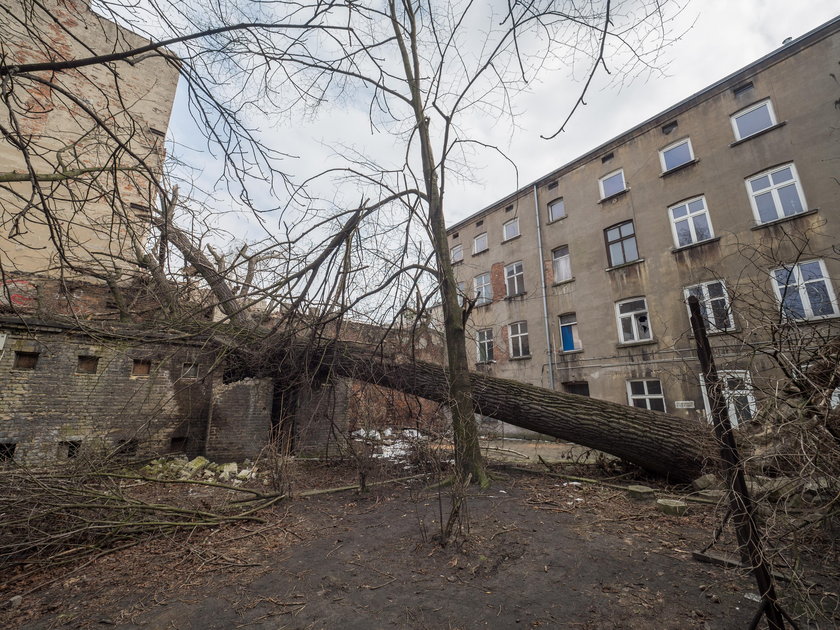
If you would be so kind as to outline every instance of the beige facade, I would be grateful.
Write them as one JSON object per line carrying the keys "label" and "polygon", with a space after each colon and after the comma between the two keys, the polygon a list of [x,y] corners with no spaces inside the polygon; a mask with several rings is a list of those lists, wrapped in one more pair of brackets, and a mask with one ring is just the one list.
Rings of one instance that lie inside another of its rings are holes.
{"label": "beige facade", "polygon": [[[469,351],[481,372],[695,418],[702,417],[704,404],[686,303],[688,293],[697,294],[709,315],[707,325],[719,364],[727,374],[733,420],[754,415],[762,398],[754,389],[772,388],[780,375],[762,355],[779,345],[795,361],[806,358],[807,350],[836,334],[840,272],[840,170],[840,117],[836,76],[840,54],[840,19],[835,19],[448,229],[458,279],[467,297],[478,299],[469,319]],[[779,295],[785,295],[786,315],[780,307]]]}
{"label": "beige facade", "polygon": [[[9,105],[0,104],[0,122],[5,130],[0,145],[0,263],[5,276],[78,274],[87,272],[112,275],[125,266],[121,259],[133,259],[133,242],[143,240],[148,228],[148,208],[153,201],[163,159],[163,141],[168,125],[178,79],[177,62],[154,54],[141,57],[133,66],[121,60],[56,71],[17,72],[4,85]],[[84,0],[49,0],[36,6],[12,2],[11,13],[0,16],[0,64],[6,65],[82,59],[146,45],[148,41],[93,13]],[[9,181],[9,174],[24,174],[29,181]]]}

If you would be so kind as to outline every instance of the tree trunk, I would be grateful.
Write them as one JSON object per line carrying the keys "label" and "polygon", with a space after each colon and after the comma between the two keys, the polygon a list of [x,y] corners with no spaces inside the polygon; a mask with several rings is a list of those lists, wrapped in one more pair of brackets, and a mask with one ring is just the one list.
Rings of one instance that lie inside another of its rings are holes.
{"label": "tree trunk", "polygon": [[[713,453],[709,430],[703,423],[607,401],[553,391],[532,385],[471,372],[473,406],[476,412],[521,427],[611,454],[676,482],[688,482],[701,475],[707,458]],[[329,368],[338,375],[357,379],[443,403],[450,402],[451,391],[447,371],[442,366],[420,361],[409,363],[388,358],[372,357],[368,352],[343,343],[333,343],[324,353],[316,352],[309,355],[319,369]]]}

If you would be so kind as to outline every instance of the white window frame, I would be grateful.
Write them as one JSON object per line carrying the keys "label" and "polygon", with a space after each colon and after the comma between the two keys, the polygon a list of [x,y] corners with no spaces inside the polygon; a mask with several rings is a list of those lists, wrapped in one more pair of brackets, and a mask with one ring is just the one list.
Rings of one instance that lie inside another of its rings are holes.
{"label": "white window frame", "polygon": [[450,250],[450,255],[451,263],[455,263],[463,261],[463,244],[455,244]]}
{"label": "white window frame", "polygon": [[[517,261],[504,267],[505,275],[506,296],[510,297],[525,294],[524,269],[524,265],[522,261]],[[514,289],[521,289],[518,291],[511,292],[511,283]]]}
{"label": "white window frame", "polygon": [[[791,267],[781,267],[771,271],[771,282],[783,316],[787,319],[818,320],[837,316],[840,312],[835,292],[823,259],[816,259],[798,262]],[[794,282],[785,285],[785,287],[795,287],[804,311],[804,317],[800,318],[789,315],[784,311],[784,298],[782,294],[782,290],[777,281],[776,272],[785,270],[789,271],[789,276]],[[832,312],[824,315],[815,315],[806,286],[817,282],[824,283]],[[803,281],[801,266],[812,263],[818,263],[822,274],[820,278]]]}
{"label": "white window frame", "polygon": [[[742,140],[751,137],[768,129],[773,127],[778,124],[771,100],[769,98],[753,104],[737,112],[730,117],[731,123],[736,141]],[[742,136],[737,123],[738,118],[750,113],[765,106],[767,106],[771,124],[762,129],[745,136]]]}
{"label": "white window frame", "polygon": [[[687,137],[670,144],[659,151],[659,155],[662,172],[663,174],[681,167],[694,161],[695,157],[692,144],[690,138]],[[687,144],[689,151],[689,158],[687,161],[672,167],[668,168],[665,159],[665,153],[674,149],[684,144]]]}
{"label": "white window frame", "polygon": [[[566,217],[565,202],[563,197],[559,197],[554,199],[547,204],[548,216],[548,221],[551,222],[557,221],[561,219]],[[559,206],[561,213],[559,216],[554,216],[554,208]]]}
{"label": "white window frame", "polygon": [[[601,199],[605,199],[621,193],[628,189],[624,175],[623,168],[620,168],[605,175],[598,180]],[[609,195],[605,194],[604,183],[606,180],[610,179],[619,174],[621,175],[622,184],[623,186],[621,190],[614,192]]]}
{"label": "white window frame", "polygon": [[[553,282],[555,283],[566,282],[573,279],[570,257],[569,245],[562,245],[552,250],[552,260]],[[559,273],[565,269],[566,273],[566,277],[560,277],[564,274]],[[563,250],[565,250],[565,254],[559,255],[557,254]],[[562,264],[564,260],[565,258],[565,264]]]}
{"label": "white window frame", "polygon": [[[705,329],[711,334],[734,329],[734,319],[727,289],[723,280],[714,280],[685,287],[683,291],[690,319],[691,314],[688,302],[692,289],[699,289],[701,294],[698,299]],[[712,303],[723,300],[728,322],[726,327],[719,327],[713,317],[715,310]],[[718,283],[721,287],[723,295],[712,297],[709,287]]]}
{"label": "white window frame", "polygon": [[[667,407],[662,383],[660,379],[633,379],[626,381],[626,389],[628,400],[628,405],[637,408],[642,408],[663,413],[667,413]],[[644,387],[644,394],[636,394],[632,392],[632,383],[643,383]],[[656,409],[652,409],[650,405],[650,400],[661,400],[662,406],[662,410]],[[648,384],[652,382],[659,383],[659,393],[651,393]],[[640,407],[634,404],[634,401],[645,401],[645,407]]]}
{"label": "white window frame", "polygon": [[[707,241],[715,238],[714,231],[705,197],[701,195],[670,206],[668,211],[675,248],[681,248]],[[708,238],[700,239],[697,234],[696,224],[694,223],[694,217],[705,216],[710,235]],[[679,240],[679,234],[676,224],[687,221],[691,238],[691,242],[686,244],[681,244]],[[700,200],[703,205],[702,210],[691,211],[688,205]],[[678,209],[684,207],[686,208],[687,214],[681,217],[674,217],[674,210]]]}
{"label": "white window frame", "polygon": [[[627,344],[649,341],[653,339],[652,327],[650,321],[650,316],[645,296],[640,296],[616,302],[615,308],[618,336],[620,343]],[[644,308],[625,313],[621,312],[621,305],[642,301]],[[622,321],[629,318],[633,338],[628,340],[624,338],[624,333]],[[647,325],[647,335],[646,337],[643,327]],[[646,321],[639,321],[644,317]]]}
{"label": "white window frame", "polygon": [[[756,222],[760,225],[783,219],[807,212],[808,208],[795,164],[791,162],[786,164],[779,165],[745,179],[745,184]],[[801,207],[800,211],[789,215],[785,214],[781,200],[778,194],[778,190],[791,185],[795,187]],[[768,221],[762,220],[756,201],[756,197],[768,192],[772,195],[776,217]],[[786,182],[779,185],[772,184],[772,174],[790,167],[793,178],[792,183]],[[766,176],[771,179],[771,186],[754,192],[751,182]]]}
{"label": "white window frame", "polygon": [[[491,275],[488,271],[475,276],[473,281],[476,300],[475,306],[481,306],[492,302],[492,294]],[[480,278],[482,280],[486,279],[486,282],[480,282]]]}
{"label": "white window frame", "polygon": [[[757,406],[751,379],[750,371],[745,370],[722,370],[717,373],[719,382],[721,386],[721,394],[724,398],[730,423],[733,428],[738,427],[740,424],[734,400],[735,396],[742,395],[747,397],[747,401],[750,411],[751,419],[755,419],[757,412]],[[709,422],[713,423],[712,411],[705,380],[702,374],[699,376],[705,412]],[[727,380],[730,378],[740,378],[744,384],[744,389],[729,390]]]}
{"label": "white window frame", "polygon": [[[480,329],[476,331],[476,341],[477,363],[495,363],[493,350],[494,346],[493,337],[493,328],[487,328],[485,329]],[[482,356],[482,348],[484,348],[484,356]]]}
{"label": "white window frame", "polygon": [[[476,235],[473,240],[473,253],[478,254],[488,250],[489,248],[489,244],[487,232],[483,232],[483,233]],[[484,245],[479,250],[480,243]]]}
{"label": "white window frame", "polygon": [[[558,320],[560,335],[560,352],[565,353],[580,351],[583,347],[579,336],[578,321],[577,323],[576,313],[566,313],[559,316]],[[564,341],[564,327],[570,330],[572,341],[572,348],[566,348]]]}
{"label": "white window frame", "polygon": [[[508,325],[508,333],[510,352],[510,358],[525,358],[530,357],[530,349],[528,339],[528,334],[527,321],[519,321]],[[516,327],[516,333],[514,333],[514,327]]]}
{"label": "white window frame", "polygon": [[[518,216],[508,221],[503,224],[503,242],[508,241],[520,236],[519,220]],[[511,232],[509,235],[509,228]]]}

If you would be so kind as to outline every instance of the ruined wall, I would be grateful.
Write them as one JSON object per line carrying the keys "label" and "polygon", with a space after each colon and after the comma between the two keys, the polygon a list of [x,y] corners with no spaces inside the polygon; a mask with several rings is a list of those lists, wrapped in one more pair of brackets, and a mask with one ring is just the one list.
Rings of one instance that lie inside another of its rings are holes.
{"label": "ruined wall", "polygon": [[347,433],[346,419],[348,398],[348,380],[337,378],[329,382],[315,382],[299,389],[297,399],[297,408],[294,418],[292,445],[297,454],[317,456],[329,456],[337,454],[340,450],[341,443]]}
{"label": "ruined wall", "polygon": [[126,456],[137,457],[179,451],[193,455],[203,452],[211,384],[206,374],[216,361],[212,350],[184,343],[148,342],[140,344],[119,338],[93,338],[57,324],[50,326],[0,320],[0,426],[0,458],[30,465],[55,463],[70,458],[120,451]]}
{"label": "ruined wall", "polygon": [[270,440],[273,385],[272,380],[267,378],[257,379],[249,378],[227,384],[215,383],[212,394],[213,406],[209,423],[206,450],[206,457],[216,461],[231,461],[257,457]]}

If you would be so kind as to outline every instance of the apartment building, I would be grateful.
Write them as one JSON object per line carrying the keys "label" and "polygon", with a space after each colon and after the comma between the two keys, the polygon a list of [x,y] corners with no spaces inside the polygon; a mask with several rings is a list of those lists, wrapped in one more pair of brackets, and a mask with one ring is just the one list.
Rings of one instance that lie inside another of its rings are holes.
{"label": "apartment building", "polygon": [[702,418],[706,404],[685,299],[697,295],[725,385],[732,421],[743,422],[761,409],[761,391],[779,386],[778,350],[789,353],[789,362],[807,361],[807,351],[836,337],[840,325],[837,292],[840,280],[840,48],[840,20],[836,18],[447,229],[452,259],[464,298],[475,302],[469,321],[469,349],[478,370],[547,387],[690,417]]}
{"label": "apartment building", "polygon": [[12,3],[0,16],[0,66],[16,68],[4,81],[4,98],[0,105],[0,176],[0,268],[7,293],[27,288],[33,276],[68,277],[90,274],[94,277],[121,276],[135,256],[135,243],[142,244],[149,231],[149,208],[155,201],[164,155],[163,146],[179,76],[177,62],[163,54],[145,54],[129,63],[118,61],[51,70],[26,71],[26,64],[73,62],[147,45],[148,41],[91,10],[89,0],[48,0],[36,4]]}

